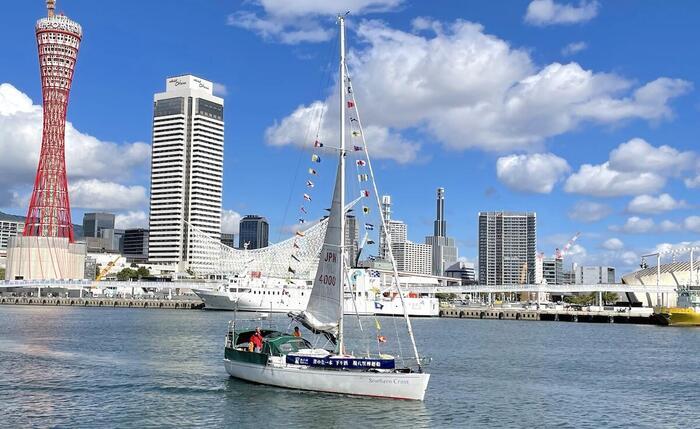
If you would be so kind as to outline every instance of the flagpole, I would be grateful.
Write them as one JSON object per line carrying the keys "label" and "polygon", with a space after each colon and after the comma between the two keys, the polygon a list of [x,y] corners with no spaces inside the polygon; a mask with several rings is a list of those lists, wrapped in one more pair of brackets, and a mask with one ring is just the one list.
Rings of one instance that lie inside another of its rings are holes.
{"label": "flagpole", "polygon": [[344,273],[345,269],[345,177],[345,83],[345,19],[344,15],[339,15],[340,63],[340,72],[338,85],[339,89],[340,125],[340,153],[339,157],[340,181],[340,254],[339,262],[340,266],[340,275],[339,302],[340,310],[338,340],[339,353],[344,355],[344,338],[343,334],[344,324],[344,289],[345,277]]}

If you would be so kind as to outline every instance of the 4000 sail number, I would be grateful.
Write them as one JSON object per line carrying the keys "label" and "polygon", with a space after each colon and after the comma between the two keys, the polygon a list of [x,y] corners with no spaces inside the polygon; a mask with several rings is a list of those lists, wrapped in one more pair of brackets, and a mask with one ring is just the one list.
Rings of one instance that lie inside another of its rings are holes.
{"label": "4000 sail number", "polygon": [[336,279],[334,275],[321,274],[318,279],[320,283],[329,286],[335,286],[336,284]]}

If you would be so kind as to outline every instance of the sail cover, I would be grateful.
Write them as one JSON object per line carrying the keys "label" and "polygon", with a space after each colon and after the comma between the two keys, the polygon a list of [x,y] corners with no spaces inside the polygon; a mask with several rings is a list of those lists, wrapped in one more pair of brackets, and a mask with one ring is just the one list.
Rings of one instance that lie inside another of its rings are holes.
{"label": "sail cover", "polygon": [[340,250],[341,240],[341,223],[340,178],[342,173],[339,164],[328,223],[310,298],[306,310],[298,314],[290,315],[314,332],[328,334],[333,337],[337,336],[339,328],[339,321],[341,317],[340,295],[344,277],[341,272],[341,254]]}

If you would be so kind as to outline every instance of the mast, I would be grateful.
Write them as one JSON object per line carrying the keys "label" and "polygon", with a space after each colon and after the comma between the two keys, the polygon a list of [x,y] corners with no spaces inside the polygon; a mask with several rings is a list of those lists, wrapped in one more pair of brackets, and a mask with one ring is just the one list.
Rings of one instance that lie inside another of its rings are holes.
{"label": "mast", "polygon": [[345,71],[345,15],[338,15],[339,27],[340,53],[340,72],[338,85],[339,89],[340,125],[339,167],[340,173],[340,256],[339,260],[340,268],[340,277],[339,300],[340,312],[338,338],[338,350],[340,354],[344,354],[344,346],[343,323],[344,311],[345,255],[346,251],[345,246],[345,167]]}

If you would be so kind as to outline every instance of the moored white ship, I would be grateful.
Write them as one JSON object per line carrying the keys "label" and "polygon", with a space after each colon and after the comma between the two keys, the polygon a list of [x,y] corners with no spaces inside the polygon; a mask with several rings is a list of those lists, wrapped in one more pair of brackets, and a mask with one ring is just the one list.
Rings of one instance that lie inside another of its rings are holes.
{"label": "moored white ship", "polygon": [[[205,302],[205,309],[216,310],[285,313],[304,310],[308,304],[313,282],[296,279],[284,279],[254,276],[247,276],[233,279],[215,288],[209,289],[195,289],[194,292]],[[344,314],[403,316],[404,310],[396,291],[391,285],[389,275],[385,280],[378,270],[358,268],[350,270],[351,290],[346,290],[344,304]],[[437,283],[418,276],[402,276],[402,284],[410,285],[403,292],[404,303],[410,317],[439,317],[439,301],[431,290],[426,291],[426,287],[437,287]],[[421,291],[410,290],[411,283],[420,286]]]}

